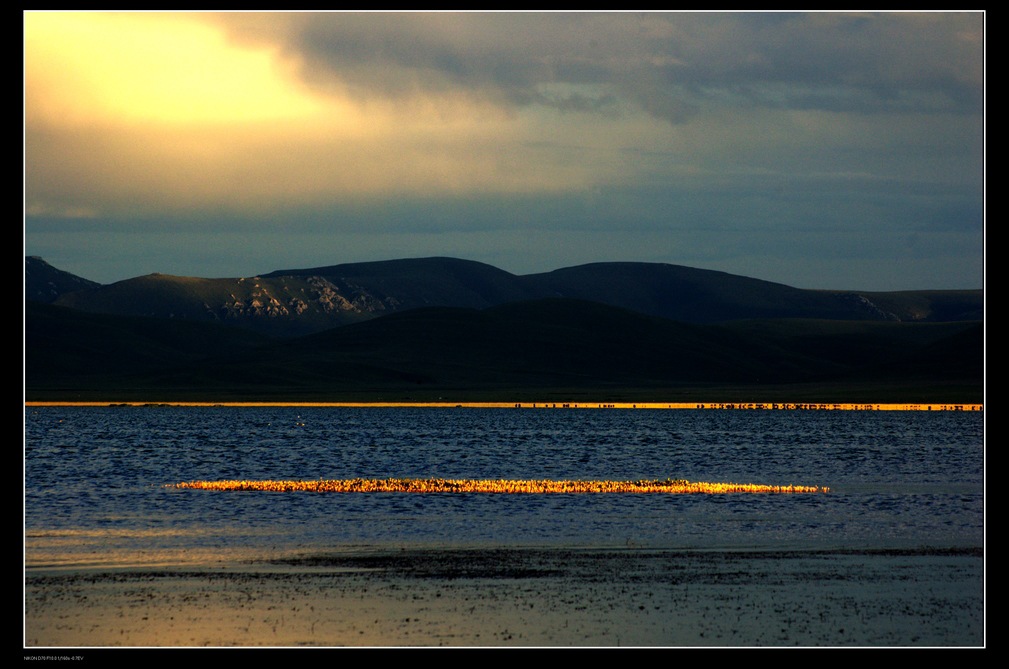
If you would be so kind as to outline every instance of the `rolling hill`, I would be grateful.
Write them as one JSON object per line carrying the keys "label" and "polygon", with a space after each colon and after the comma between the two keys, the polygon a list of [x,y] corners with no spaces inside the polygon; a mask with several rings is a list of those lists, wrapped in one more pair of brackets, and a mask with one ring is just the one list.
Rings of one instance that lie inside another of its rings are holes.
{"label": "rolling hill", "polygon": [[101,287],[99,283],[85,279],[56,268],[37,256],[26,256],[25,261],[25,299],[45,303],[50,303],[58,299],[61,295],[87,289]]}
{"label": "rolling hill", "polygon": [[153,274],[103,286],[55,269],[39,258],[25,258],[25,395],[34,400],[171,401],[279,400],[290,401],[559,398],[820,401],[978,402],[984,397],[983,291],[925,291],[882,293],[808,290],[706,270],[650,263],[598,263],[520,277],[485,264],[450,258],[423,258],[279,271],[252,278],[212,279]]}
{"label": "rolling hill", "polygon": [[[420,258],[276,271],[250,278],[204,278],[151,274],[106,285],[72,284],[48,302],[86,312],[125,316],[140,316],[231,325],[271,336],[296,337],[412,309],[436,306],[480,309],[515,302],[547,298],[567,298],[600,303],[645,314],[688,323],[716,323],[743,319],[804,318],[861,321],[929,322],[983,320],[983,294],[982,290],[955,291],[868,292],[809,290],[720,272],[658,263],[596,263],[520,277],[483,263],[451,258]],[[26,299],[33,300],[41,293],[52,295],[53,284],[41,285],[26,258]]]}

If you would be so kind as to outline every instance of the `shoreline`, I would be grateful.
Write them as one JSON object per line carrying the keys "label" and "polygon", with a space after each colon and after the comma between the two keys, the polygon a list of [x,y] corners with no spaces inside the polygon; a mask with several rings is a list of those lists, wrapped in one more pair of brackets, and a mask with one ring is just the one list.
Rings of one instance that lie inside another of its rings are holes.
{"label": "shoreline", "polygon": [[480,408],[543,409],[595,409],[692,410],[827,410],[850,411],[952,411],[979,412],[985,410],[982,403],[842,403],[810,402],[561,402],[554,401],[536,402],[315,402],[253,401],[224,401],[220,402],[202,401],[111,401],[25,401],[25,407],[274,407],[321,408]]}
{"label": "shoreline", "polygon": [[193,648],[608,647],[982,647],[985,641],[983,548],[752,550],[486,546],[478,548],[325,548],[208,566],[189,565],[121,568],[35,569],[25,572],[25,653],[48,648]]}

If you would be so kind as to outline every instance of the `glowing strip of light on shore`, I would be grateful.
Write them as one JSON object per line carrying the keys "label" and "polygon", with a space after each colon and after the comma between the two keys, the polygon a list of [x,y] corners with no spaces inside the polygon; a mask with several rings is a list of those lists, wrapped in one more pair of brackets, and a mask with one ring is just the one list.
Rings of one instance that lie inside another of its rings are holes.
{"label": "glowing strip of light on shore", "polygon": [[979,412],[984,410],[984,404],[960,403],[835,403],[813,402],[596,402],[590,401],[572,402],[393,402],[316,402],[250,401],[244,402],[150,401],[25,401],[25,407],[253,407],[338,408],[518,408],[547,409],[551,408],[606,409],[772,410],[903,411],[944,411]]}
{"label": "glowing strip of light on shore", "polygon": [[410,493],[502,493],[509,494],[592,493],[724,494],[729,493],[811,493],[830,492],[828,487],[812,486],[695,482],[684,480],[597,481],[593,480],[483,480],[461,479],[356,479],[335,480],[258,480],[189,481],[165,486],[177,488],[228,491],[312,492],[361,493],[389,492]]}

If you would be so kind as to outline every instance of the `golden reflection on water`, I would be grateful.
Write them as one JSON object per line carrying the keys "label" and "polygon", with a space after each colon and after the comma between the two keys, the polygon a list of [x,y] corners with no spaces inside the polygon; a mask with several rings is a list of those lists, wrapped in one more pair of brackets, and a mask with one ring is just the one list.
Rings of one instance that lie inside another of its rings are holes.
{"label": "golden reflection on water", "polygon": [[366,479],[357,478],[337,480],[258,480],[191,481],[172,484],[165,487],[226,491],[314,492],[357,493],[391,492],[410,493],[495,493],[502,494],[617,493],[711,494],[742,493],[806,493],[829,492],[828,487],[793,485],[775,485],[717,482],[693,482],[685,480],[639,480],[635,481],[511,480],[435,479]]}

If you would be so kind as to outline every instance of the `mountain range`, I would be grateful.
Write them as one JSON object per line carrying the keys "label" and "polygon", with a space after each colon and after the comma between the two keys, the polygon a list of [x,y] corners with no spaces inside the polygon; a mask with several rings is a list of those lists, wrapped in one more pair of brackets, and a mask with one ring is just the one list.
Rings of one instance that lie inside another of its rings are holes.
{"label": "mountain range", "polygon": [[597,263],[520,276],[482,263],[452,258],[417,258],[276,271],[246,278],[200,278],[152,274],[103,285],[63,272],[36,257],[25,257],[25,390],[27,399],[99,400],[366,400],[592,398],[688,399],[702,401],[899,401],[982,402],[984,383],[983,290],[880,292],[804,289],[720,272],[659,263]]}

